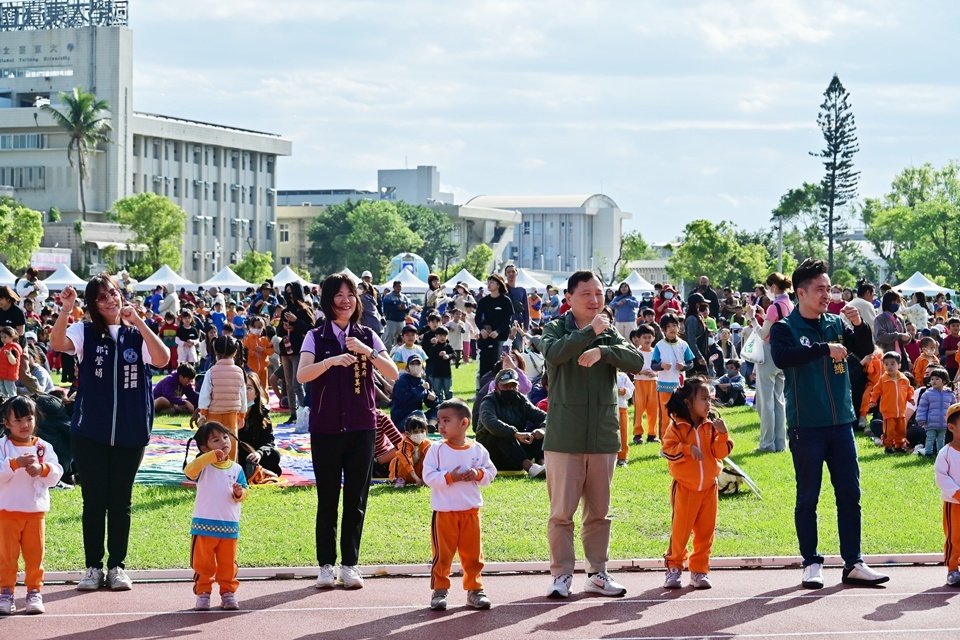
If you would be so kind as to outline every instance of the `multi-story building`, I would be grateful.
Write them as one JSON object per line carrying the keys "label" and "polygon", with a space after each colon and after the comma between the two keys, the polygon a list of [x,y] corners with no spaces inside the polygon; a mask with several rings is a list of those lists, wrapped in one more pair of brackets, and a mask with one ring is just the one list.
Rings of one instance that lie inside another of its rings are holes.
{"label": "multi-story building", "polygon": [[[166,196],[186,211],[188,218],[182,245],[182,275],[197,282],[206,279],[250,250],[271,251],[275,244],[277,157],[291,155],[291,142],[273,134],[134,111],[133,86],[133,33],[127,26],[128,2],[120,0],[63,0],[59,2],[0,2],[0,184],[14,186],[17,199],[42,212],[55,205],[62,213],[61,225],[72,229],[81,215],[80,191],[77,170],[71,167],[67,155],[68,137],[39,106],[46,103],[59,108],[59,94],[79,86],[109,104],[112,143],[101,145],[87,157],[90,178],[83,184],[88,222],[106,222],[105,214],[117,199],[145,192]],[[73,268],[101,261],[101,253],[111,242],[84,238],[85,250],[73,252]]]}
{"label": "multi-story building", "polygon": [[504,262],[512,262],[519,267],[557,274],[562,274],[579,269],[599,269],[605,272],[611,268],[619,253],[623,221],[632,218],[632,214],[621,210],[611,198],[602,194],[591,195],[549,196],[478,196],[468,201],[466,206],[517,211],[521,214],[521,219],[513,231],[513,239],[497,257]]}

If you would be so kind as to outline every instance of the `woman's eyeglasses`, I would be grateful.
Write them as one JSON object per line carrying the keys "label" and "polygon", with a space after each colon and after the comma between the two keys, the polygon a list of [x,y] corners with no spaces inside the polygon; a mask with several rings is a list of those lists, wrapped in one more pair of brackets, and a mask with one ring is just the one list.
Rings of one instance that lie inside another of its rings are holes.
{"label": "woman's eyeglasses", "polygon": [[102,303],[107,302],[111,298],[119,298],[121,294],[118,289],[112,288],[98,295],[95,302]]}

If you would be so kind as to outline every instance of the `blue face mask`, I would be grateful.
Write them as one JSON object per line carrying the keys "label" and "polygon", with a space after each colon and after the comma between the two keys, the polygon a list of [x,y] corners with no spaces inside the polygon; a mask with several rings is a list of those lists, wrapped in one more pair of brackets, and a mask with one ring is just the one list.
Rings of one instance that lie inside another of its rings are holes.
{"label": "blue face mask", "polygon": [[888,306],[891,313],[896,313],[900,310],[900,305],[898,304],[892,304]]}

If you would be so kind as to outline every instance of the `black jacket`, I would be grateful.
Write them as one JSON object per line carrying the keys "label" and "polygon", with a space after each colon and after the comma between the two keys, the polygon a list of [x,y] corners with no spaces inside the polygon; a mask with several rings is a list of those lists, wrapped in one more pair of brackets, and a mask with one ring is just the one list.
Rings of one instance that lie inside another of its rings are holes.
{"label": "black jacket", "polygon": [[484,445],[496,438],[513,438],[518,431],[526,431],[526,426],[529,422],[536,428],[541,428],[545,426],[547,414],[536,407],[524,396],[520,395],[516,401],[507,401],[494,391],[484,397],[480,404],[479,415],[479,423],[476,430],[476,440]]}

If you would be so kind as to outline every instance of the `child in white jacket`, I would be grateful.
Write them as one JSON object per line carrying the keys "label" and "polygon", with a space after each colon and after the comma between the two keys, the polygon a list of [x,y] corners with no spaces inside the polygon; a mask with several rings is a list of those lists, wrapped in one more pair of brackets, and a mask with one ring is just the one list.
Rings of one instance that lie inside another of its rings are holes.
{"label": "child in white jacket", "polygon": [[960,403],[956,403],[947,408],[947,428],[953,435],[953,440],[950,445],[942,447],[937,455],[934,467],[936,483],[940,490],[944,505],[943,524],[946,539],[945,548],[945,563],[948,569],[947,586],[960,587]]}
{"label": "child in white jacket", "polygon": [[45,611],[40,592],[43,584],[43,570],[45,514],[50,508],[49,488],[55,486],[63,475],[63,470],[51,445],[35,436],[36,424],[36,406],[29,397],[16,396],[4,404],[0,410],[8,435],[0,441],[0,614],[7,615],[15,613],[14,588],[16,583],[19,557],[23,555],[25,570],[25,583],[28,591],[25,612],[31,614],[39,614]]}

